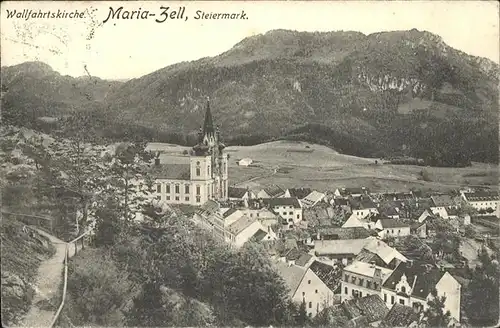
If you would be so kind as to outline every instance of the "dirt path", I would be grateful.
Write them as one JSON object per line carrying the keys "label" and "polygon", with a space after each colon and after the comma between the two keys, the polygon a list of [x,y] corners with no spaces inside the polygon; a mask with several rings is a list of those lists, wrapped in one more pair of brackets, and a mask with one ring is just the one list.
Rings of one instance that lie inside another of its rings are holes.
{"label": "dirt path", "polygon": [[[18,327],[49,327],[57,310],[59,304],[55,307],[49,305],[50,300],[59,293],[59,288],[63,280],[64,257],[65,257],[66,246],[65,242],[41,230],[36,230],[42,235],[48,238],[52,243],[56,250],[55,254],[50,258],[42,261],[38,269],[36,285],[32,287],[36,290],[32,302],[32,306]],[[72,244],[69,248],[69,257],[75,255],[75,248]]]}

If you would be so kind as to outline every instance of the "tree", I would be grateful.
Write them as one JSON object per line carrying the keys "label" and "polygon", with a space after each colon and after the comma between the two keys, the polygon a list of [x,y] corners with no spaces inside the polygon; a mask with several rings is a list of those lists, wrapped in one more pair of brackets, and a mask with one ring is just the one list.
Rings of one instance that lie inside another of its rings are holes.
{"label": "tree", "polygon": [[141,293],[133,299],[133,307],[127,312],[126,317],[127,324],[130,326],[153,327],[159,327],[172,326],[173,318],[173,310],[175,305],[165,299],[164,301],[162,289],[159,284],[152,281],[144,283]]}
{"label": "tree", "polygon": [[451,319],[450,315],[450,311],[444,311],[446,297],[442,296],[442,297],[438,296],[437,292],[434,288],[431,292],[432,298],[427,302],[428,306],[427,310],[425,310],[424,315],[424,319],[428,327],[446,327]]}
{"label": "tree", "polygon": [[296,319],[296,324],[300,326],[304,326],[308,321],[307,309],[305,299],[303,299],[298,309]]}
{"label": "tree", "polygon": [[483,247],[479,255],[479,259],[481,264],[477,266],[473,272],[470,284],[468,285],[463,302],[466,303],[464,307],[471,324],[481,326],[490,326],[497,323],[499,316],[499,290],[500,268],[497,260],[494,256],[490,256]]}

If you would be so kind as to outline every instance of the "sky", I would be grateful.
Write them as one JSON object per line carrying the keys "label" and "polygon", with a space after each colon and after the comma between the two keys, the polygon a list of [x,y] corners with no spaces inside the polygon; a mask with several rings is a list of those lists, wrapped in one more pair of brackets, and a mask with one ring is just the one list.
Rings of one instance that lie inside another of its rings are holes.
{"label": "sky", "polygon": [[[2,67],[37,60],[47,63],[55,70],[65,75],[80,76],[88,74],[108,79],[123,79],[136,78],[175,63],[217,55],[229,49],[244,38],[276,29],[288,29],[300,31],[357,31],[367,34],[383,31],[419,29],[425,30],[441,36],[448,45],[472,55],[485,57],[499,63],[499,6],[496,1],[333,1],[304,2],[292,1],[188,1],[178,2],[170,1],[156,2],[152,1],[112,2],[83,1],[75,2],[44,2],[2,1],[1,6],[1,57]],[[14,10],[18,13],[27,10],[47,12],[84,12],[84,18],[8,18],[8,13]],[[248,19],[230,20],[194,20],[197,10],[218,13],[238,13],[245,12]],[[123,5],[122,11],[147,11],[155,15],[145,19],[110,19],[104,23],[112,7],[115,11]],[[161,20],[161,6],[169,7],[169,12],[179,7],[186,7],[183,19],[168,19],[159,24],[155,19]]]}

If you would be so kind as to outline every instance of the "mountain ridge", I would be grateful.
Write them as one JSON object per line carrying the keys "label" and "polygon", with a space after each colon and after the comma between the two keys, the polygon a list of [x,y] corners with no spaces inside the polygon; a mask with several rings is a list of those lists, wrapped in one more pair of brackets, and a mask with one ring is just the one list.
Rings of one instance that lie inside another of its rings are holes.
{"label": "mountain ridge", "polygon": [[[157,137],[162,133],[176,134],[187,143],[186,135],[195,134],[201,123],[205,99],[209,94],[213,105],[215,119],[229,139],[244,140],[244,136],[277,138],[289,136],[316,140],[321,137],[309,130],[312,125],[319,124],[326,127],[321,142],[356,155],[373,155],[378,152],[385,155],[404,154],[414,156],[423,156],[420,143],[430,132],[446,158],[452,138],[466,147],[479,148],[482,155],[472,159],[492,161],[499,147],[484,147],[483,142],[497,134],[498,127],[492,123],[498,114],[498,64],[486,59],[468,55],[447,45],[440,36],[425,31],[409,30],[365,34],[351,31],[319,32],[302,32],[286,30],[275,30],[243,39],[230,49],[217,56],[171,65],[137,78],[122,82],[94,79],[94,86],[72,84],[90,98],[83,101],[74,101],[82,96],[77,94],[59,102],[72,104],[74,110],[99,110],[110,122],[118,119],[126,125],[132,123],[155,132],[147,132]],[[428,126],[445,128],[447,134],[439,137]],[[2,68],[2,84],[5,71],[14,70]],[[461,133],[452,130],[460,127]],[[469,143],[468,135],[474,139]]]}

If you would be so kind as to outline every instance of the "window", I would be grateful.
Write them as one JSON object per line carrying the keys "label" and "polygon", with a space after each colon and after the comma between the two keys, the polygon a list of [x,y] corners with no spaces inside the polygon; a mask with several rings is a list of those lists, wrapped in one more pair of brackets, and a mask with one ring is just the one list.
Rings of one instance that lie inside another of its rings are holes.
{"label": "window", "polygon": [[372,283],[372,282],[368,280],[366,282],[366,287],[368,288],[373,288],[371,287]]}
{"label": "window", "polygon": [[157,196],[156,197],[157,200],[161,200],[161,196],[159,195]]}
{"label": "window", "polygon": [[167,184],[166,187],[166,193],[170,193],[170,184]]}
{"label": "window", "polygon": [[394,296],[391,296],[391,304],[394,304],[395,302]]}
{"label": "window", "polygon": [[358,286],[363,286],[364,280],[365,279],[359,278],[358,284],[360,285]]}
{"label": "window", "polygon": [[406,287],[404,286],[401,287],[401,292],[406,293]]}
{"label": "window", "polygon": [[179,196],[175,196],[175,200],[178,201],[179,201]]}
{"label": "window", "polygon": [[196,196],[196,202],[199,203],[200,203],[201,199],[200,196]]}
{"label": "window", "polygon": [[404,299],[400,299],[399,302],[400,304],[405,305],[405,303]]}
{"label": "window", "polygon": [[346,273],[344,276],[344,281],[347,282],[348,282],[348,279],[349,277]]}
{"label": "window", "polygon": [[384,293],[384,302],[387,302],[387,295],[388,294]]}
{"label": "window", "polygon": [[190,199],[187,195],[185,198],[185,201],[189,201]]}
{"label": "window", "polygon": [[289,215],[293,215],[293,212],[289,212]]}
{"label": "window", "polygon": [[362,297],[362,292],[360,290],[359,295],[359,297]]}
{"label": "window", "polygon": [[300,214],[297,214],[297,219],[300,219]]}
{"label": "window", "polygon": [[190,190],[189,186],[190,187],[189,185],[185,185],[185,193],[188,194],[189,194]]}
{"label": "window", "polygon": [[348,287],[345,287],[345,291],[344,289],[346,296],[348,293]]}
{"label": "window", "polygon": [[312,313],[308,313],[308,316],[311,317],[312,317]]}
{"label": "window", "polygon": [[292,222],[294,220],[292,219],[288,219],[289,222]]}
{"label": "window", "polygon": [[210,172],[210,164],[207,168],[208,175],[209,177],[211,173]]}
{"label": "window", "polygon": [[302,292],[302,296],[305,296],[305,292]]}
{"label": "window", "polygon": [[315,291],[316,295],[318,292],[317,288]]}
{"label": "window", "polygon": [[166,197],[166,200],[170,200],[170,196],[168,194]]}
{"label": "window", "polygon": [[157,193],[161,193],[161,184],[158,184],[157,187]]}
{"label": "window", "polygon": [[175,192],[177,195],[180,191],[179,185],[175,185]]}
{"label": "window", "polygon": [[352,276],[351,279],[351,283],[353,283],[353,285],[356,281],[356,277]]}
{"label": "window", "polygon": [[200,168],[198,167],[196,167],[196,176],[200,176],[201,174]]}
{"label": "window", "polygon": [[308,284],[311,284],[311,280],[308,280]]}
{"label": "window", "polygon": [[377,289],[378,289],[378,283],[376,282],[374,282],[374,287],[372,288]]}
{"label": "window", "polygon": [[312,302],[309,302],[309,308],[312,308]]}
{"label": "window", "polygon": [[196,187],[196,195],[200,195],[200,187],[198,184]]}

